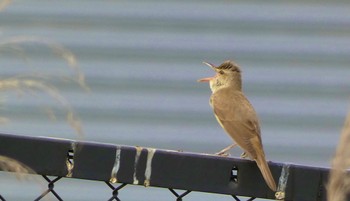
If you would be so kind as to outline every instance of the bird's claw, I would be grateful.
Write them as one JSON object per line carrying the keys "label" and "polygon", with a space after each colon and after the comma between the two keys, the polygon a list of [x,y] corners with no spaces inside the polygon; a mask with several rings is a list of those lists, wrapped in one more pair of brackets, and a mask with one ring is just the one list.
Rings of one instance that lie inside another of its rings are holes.
{"label": "bird's claw", "polygon": [[239,156],[244,159],[245,158],[247,157],[247,154],[248,153],[244,152]]}
{"label": "bird's claw", "polygon": [[230,152],[229,154],[230,149],[231,149],[237,145],[238,144],[233,144],[229,145],[228,147],[226,147],[220,151],[214,154],[217,155],[226,157],[230,156]]}
{"label": "bird's claw", "polygon": [[231,154],[226,151],[221,151],[214,154],[220,156],[225,157],[229,157],[230,155]]}

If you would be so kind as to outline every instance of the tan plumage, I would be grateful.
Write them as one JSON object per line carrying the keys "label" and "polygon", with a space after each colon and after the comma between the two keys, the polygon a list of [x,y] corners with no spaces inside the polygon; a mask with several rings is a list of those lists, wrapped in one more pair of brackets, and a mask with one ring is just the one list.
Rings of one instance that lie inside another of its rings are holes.
{"label": "tan plumage", "polygon": [[238,144],[251,159],[255,160],[267,184],[271,190],[276,191],[276,184],[266,161],[261,138],[259,122],[257,115],[253,107],[245,96],[242,91],[241,75],[241,71],[237,64],[230,61],[226,61],[218,67],[208,63],[204,63],[212,67],[217,72],[216,76],[209,78],[204,78],[198,81],[209,81],[210,87],[212,91],[212,94],[210,98],[210,104],[213,109],[215,117],[219,123],[234,141]]}

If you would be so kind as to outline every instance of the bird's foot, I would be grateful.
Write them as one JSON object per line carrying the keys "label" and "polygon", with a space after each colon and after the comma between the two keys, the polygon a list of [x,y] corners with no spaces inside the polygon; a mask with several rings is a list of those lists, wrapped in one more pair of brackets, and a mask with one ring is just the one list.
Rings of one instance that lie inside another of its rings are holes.
{"label": "bird's foot", "polygon": [[248,153],[244,152],[239,156],[244,159],[245,158],[247,157],[247,154]]}
{"label": "bird's foot", "polygon": [[214,154],[216,155],[226,157],[231,156],[229,155],[231,154],[226,151],[220,151]]}
{"label": "bird's foot", "polygon": [[232,144],[227,147],[216,153],[214,154],[217,155],[226,157],[230,156],[229,150],[238,144]]}

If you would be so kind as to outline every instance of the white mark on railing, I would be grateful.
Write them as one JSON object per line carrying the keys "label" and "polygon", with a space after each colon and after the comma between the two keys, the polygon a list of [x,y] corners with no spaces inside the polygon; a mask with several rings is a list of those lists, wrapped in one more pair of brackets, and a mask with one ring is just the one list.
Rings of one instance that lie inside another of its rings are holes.
{"label": "white mark on railing", "polygon": [[141,156],[142,147],[136,147],[136,152],[134,166],[133,182],[133,184],[137,185],[138,183],[139,185],[139,182],[136,175],[138,162],[139,160],[140,154]]}
{"label": "white mark on railing", "polygon": [[279,200],[284,200],[285,198],[285,192],[287,185],[289,173],[289,170],[290,164],[285,164],[282,169],[277,190],[277,192],[275,194],[276,199]]}
{"label": "white mark on railing", "polygon": [[66,164],[67,168],[67,173],[66,177],[72,177],[74,166],[74,155],[76,151],[76,144],[75,142],[71,142],[71,149],[68,151],[67,156]]}
{"label": "white mark on railing", "polygon": [[152,163],[153,157],[156,151],[156,149],[152,148],[147,148],[148,153],[147,158],[147,160],[145,172],[145,177],[144,186],[147,187],[150,185],[151,176],[152,170]]}
{"label": "white mark on railing", "polygon": [[118,182],[117,175],[118,172],[120,167],[121,150],[121,148],[122,147],[118,146],[116,148],[116,156],[114,165],[111,173],[111,177],[110,182],[112,183],[116,183]]}

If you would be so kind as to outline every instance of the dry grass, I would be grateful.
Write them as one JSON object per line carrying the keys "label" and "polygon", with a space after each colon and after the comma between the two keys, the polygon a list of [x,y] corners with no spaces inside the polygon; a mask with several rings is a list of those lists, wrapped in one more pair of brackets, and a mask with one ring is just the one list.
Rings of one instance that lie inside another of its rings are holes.
{"label": "dry grass", "polygon": [[[2,48],[7,51],[12,50],[24,58],[25,52],[21,46],[28,43],[40,45],[43,45],[51,50],[53,53],[66,62],[68,67],[72,70],[74,75],[73,78],[63,77],[65,79],[76,82],[79,86],[86,90],[89,90],[85,81],[85,77],[78,64],[78,62],[74,54],[68,49],[64,47],[60,44],[54,41],[44,38],[24,36],[18,36],[9,38],[0,41],[0,52]],[[40,75],[36,74],[34,78],[47,78],[48,75]]]}
{"label": "dry grass", "polygon": [[26,174],[32,174],[36,172],[32,170],[32,169],[19,161],[16,160],[5,156],[1,156],[0,154],[0,164],[1,170],[10,172],[14,172],[19,173],[15,175],[18,179],[22,179],[25,178]]}
{"label": "dry grass", "polygon": [[[5,77],[7,78],[0,77],[0,91],[2,94],[7,91],[15,91],[21,94],[31,95],[39,93],[43,93],[50,97],[62,106],[66,114],[66,119],[68,123],[75,132],[79,138],[83,138],[83,131],[81,122],[73,108],[69,102],[59,91],[56,87],[50,83],[52,78],[56,78],[58,77],[46,74],[31,73],[29,74],[23,74],[11,77]],[[3,51],[14,53],[18,57],[26,58],[26,54],[25,50],[22,46],[28,43],[46,47],[55,55],[64,60],[69,68],[72,72],[73,76],[59,77],[61,79],[65,81],[70,81],[74,82],[84,89],[89,90],[88,86],[86,85],[84,73],[81,71],[76,58],[72,52],[60,44],[48,39],[35,37],[19,36],[0,40],[0,53]],[[38,179],[38,177],[29,177],[28,174],[35,174],[35,171],[21,162],[9,157],[0,155],[0,170],[3,171],[14,172],[18,180],[29,179],[34,179],[36,184],[43,187],[43,192],[45,189],[43,181]],[[45,108],[46,113],[50,119],[56,119],[55,111],[50,108]],[[11,3],[11,0],[0,0],[0,12]],[[0,124],[8,123],[11,120],[4,116],[0,116]],[[6,104],[6,100],[3,99],[3,96],[0,96],[0,107]],[[46,197],[45,200],[51,200]]]}
{"label": "dry grass", "polygon": [[[66,120],[75,131],[78,135],[79,138],[83,137],[83,131],[80,119],[77,116],[69,102],[59,92],[55,87],[51,85],[46,81],[38,78],[32,77],[26,77],[20,76],[22,77],[16,77],[4,79],[0,80],[0,91],[4,91],[8,90],[12,91],[16,91],[21,94],[26,93],[34,93],[37,91],[43,92],[51,97],[55,100],[62,105],[66,112]],[[45,110],[48,111],[50,119],[56,118],[54,112],[49,107]],[[4,121],[10,121],[5,117],[0,117]]]}
{"label": "dry grass", "polygon": [[[79,138],[83,138],[83,131],[81,122],[79,118],[69,102],[64,96],[62,96],[58,89],[53,86],[50,82],[50,79],[54,79],[52,75],[34,73],[36,74],[18,75],[13,77],[0,79],[0,91],[16,91],[20,94],[35,94],[35,92],[42,92],[46,94],[54,100],[56,100],[63,107],[66,112],[66,119],[71,128],[75,130]],[[36,37],[20,36],[5,39],[0,42],[0,50],[12,50],[17,54],[21,56],[27,54],[22,47],[26,43],[41,45],[49,49],[54,54],[65,61],[70,70],[72,70],[72,77],[64,76],[58,77],[65,81],[73,81],[85,90],[90,91],[85,81],[85,77],[79,66],[75,55],[69,50],[56,42],[46,39]],[[57,119],[54,112],[50,107],[45,109],[50,119]],[[4,116],[0,116],[0,123],[4,123],[10,121]]]}
{"label": "dry grass", "polygon": [[332,163],[332,167],[329,180],[328,187],[328,201],[346,201],[350,191],[350,176],[349,172],[350,166],[350,111],[344,124],[341,134],[338,146],[334,157]]}
{"label": "dry grass", "polygon": [[[39,92],[43,93],[50,97],[63,107],[66,114],[66,120],[79,138],[83,138],[83,131],[81,122],[73,108],[67,99],[61,94],[57,88],[50,83],[51,75],[37,74],[18,75],[6,78],[0,78],[0,92],[15,91],[23,96],[24,94],[31,95],[36,94]],[[73,81],[84,89],[89,90],[85,82],[84,74],[81,72],[74,54],[65,48],[58,44],[47,40],[42,40],[32,37],[14,37],[0,42],[0,51],[9,48],[18,51],[21,53],[25,54],[20,47],[22,43],[37,43],[45,46],[52,50],[52,52],[62,58],[73,71],[73,75],[72,78],[68,77],[62,77],[63,80]],[[0,156],[0,169],[4,171],[15,172],[17,179],[23,179],[36,178],[34,177],[28,177],[28,173],[35,174],[35,172],[29,167],[17,160],[4,156]],[[50,108],[46,108],[47,115],[51,119],[56,119],[55,111]],[[8,123],[10,120],[4,116],[0,116],[0,123]],[[44,186],[41,180],[35,179],[35,182],[40,186],[45,187]],[[6,100],[0,99],[0,106],[6,104]]]}
{"label": "dry grass", "polygon": [[[42,190],[43,193],[46,190],[45,183],[43,180],[39,179],[41,177],[30,177],[27,175],[31,174],[35,174],[35,171],[33,170],[28,166],[27,166],[21,162],[9,157],[3,156],[0,155],[0,170],[10,172],[14,172],[17,179],[18,180],[27,180],[34,181]],[[43,200],[51,200],[50,197],[46,196]]]}
{"label": "dry grass", "polygon": [[[75,131],[80,139],[83,137],[83,131],[81,122],[79,118],[69,102],[59,91],[59,90],[50,83],[50,80],[55,76],[35,73],[36,74],[23,74],[11,77],[3,78],[0,77],[0,91],[2,94],[7,91],[15,91],[21,94],[31,95],[39,93],[43,93],[50,97],[63,107],[66,114],[66,119],[69,124]],[[72,52],[60,44],[48,39],[35,37],[20,36],[0,40],[0,53],[2,51],[11,52],[20,57],[26,57],[25,48],[21,47],[27,43],[46,47],[55,55],[64,60],[69,68],[72,72],[73,76],[59,77],[61,79],[65,81],[73,81],[85,90],[89,90],[86,84],[84,73],[81,71],[76,58]],[[0,155],[0,170],[4,171],[15,172],[18,179],[28,179],[28,174],[32,174],[36,173],[32,169],[21,162],[16,160],[15,159]],[[12,0],[0,0],[0,11],[10,4]],[[54,119],[57,117],[51,108],[46,108],[47,115],[50,119]],[[6,123],[10,121],[5,115],[0,116],[0,123]],[[6,103],[1,96],[0,101],[0,107]],[[35,182],[41,185],[40,179]]]}
{"label": "dry grass", "polygon": [[[66,114],[66,120],[71,127],[75,132],[79,138],[83,138],[83,131],[81,122],[78,116],[69,102],[60,92],[55,86],[50,83],[51,79],[58,78],[55,76],[44,74],[32,73],[30,74],[23,74],[11,77],[3,78],[0,77],[0,91],[2,94],[7,91],[16,92],[21,95],[35,95],[39,93],[43,93],[50,97],[62,106]],[[73,76],[69,77],[58,77],[65,81],[72,81],[77,84],[82,88],[86,90],[89,90],[85,82],[85,77],[83,73],[80,69],[76,58],[73,53],[59,44],[49,40],[32,37],[13,37],[0,41],[0,52],[10,50],[20,56],[25,56],[26,53],[21,46],[26,43],[32,43],[43,46],[51,50],[53,54],[64,60],[69,68],[69,69],[73,71]],[[19,161],[5,156],[0,156],[0,170],[14,172],[18,179],[28,178],[28,173],[35,173],[32,169]],[[50,108],[46,108],[47,115],[51,119],[56,119],[55,111]],[[0,123],[6,123],[10,121],[6,116],[0,116]],[[0,106],[5,105],[7,100],[0,99]],[[35,182],[42,185],[39,180]]]}

